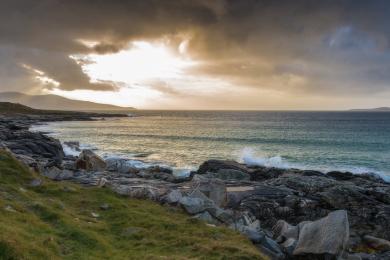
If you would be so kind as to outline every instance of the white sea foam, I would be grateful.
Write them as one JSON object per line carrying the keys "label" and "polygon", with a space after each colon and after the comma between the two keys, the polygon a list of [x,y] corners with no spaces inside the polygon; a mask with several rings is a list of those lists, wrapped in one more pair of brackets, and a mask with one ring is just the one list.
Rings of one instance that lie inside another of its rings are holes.
{"label": "white sea foam", "polygon": [[252,148],[244,148],[241,153],[240,157],[240,161],[247,165],[252,166],[263,166],[268,167],[287,168],[291,168],[291,166],[286,162],[282,160],[284,159],[280,156],[267,157],[263,156],[257,155]]}
{"label": "white sea foam", "polygon": [[177,167],[172,168],[173,172],[172,174],[176,177],[183,178],[189,177],[191,172],[197,168],[190,166],[186,166],[188,167],[176,168]]}
{"label": "white sea foam", "polygon": [[246,147],[241,151],[239,161],[249,166],[256,166],[273,167],[285,169],[293,168],[303,170],[315,170],[320,171],[324,173],[332,171],[349,172],[357,175],[362,174],[373,174],[381,178],[386,182],[390,182],[390,176],[382,172],[375,171],[364,167],[360,167],[350,166],[330,168],[330,167],[313,166],[302,164],[296,164],[288,162],[280,156],[276,156],[270,157],[262,156],[258,154],[251,148]]}
{"label": "white sea foam", "polygon": [[75,149],[63,143],[62,144],[63,150],[66,156],[67,155],[74,156],[78,156],[80,155],[80,151],[78,151]]}

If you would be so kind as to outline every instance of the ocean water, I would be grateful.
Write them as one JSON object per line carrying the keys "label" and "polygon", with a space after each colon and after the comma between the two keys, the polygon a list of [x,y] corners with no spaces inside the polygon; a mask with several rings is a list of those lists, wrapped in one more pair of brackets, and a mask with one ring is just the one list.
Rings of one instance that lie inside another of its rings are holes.
{"label": "ocean water", "polygon": [[[382,112],[260,112],[172,111],[134,111],[131,117],[84,122],[56,122],[45,125],[34,126],[32,130],[46,132],[62,141],[79,141],[83,147],[95,149],[101,156],[127,158],[137,165],[150,164],[161,164],[169,166],[179,172],[197,168],[206,159],[232,159],[251,164],[289,168],[312,169],[324,171],[336,170],[349,171],[358,174],[368,172],[378,173],[390,182],[390,113]],[[66,153],[75,154],[69,147],[65,147]]]}

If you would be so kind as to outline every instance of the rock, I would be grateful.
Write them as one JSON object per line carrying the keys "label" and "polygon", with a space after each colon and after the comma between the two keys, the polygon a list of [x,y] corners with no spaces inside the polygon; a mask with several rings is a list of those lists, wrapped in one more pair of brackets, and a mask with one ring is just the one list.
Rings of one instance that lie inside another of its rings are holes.
{"label": "rock", "polygon": [[138,234],[139,233],[143,230],[142,229],[137,227],[129,227],[123,230],[121,235],[126,237]]}
{"label": "rock", "polygon": [[370,247],[380,251],[390,251],[390,241],[372,236],[368,235],[366,235],[363,237],[363,241]]}
{"label": "rock", "polygon": [[42,185],[43,183],[44,182],[40,179],[34,179],[30,182],[29,186],[32,187],[38,187]]}
{"label": "rock", "polygon": [[97,213],[91,212],[91,216],[95,218],[99,218],[101,216]]}
{"label": "rock", "polygon": [[58,181],[71,179],[73,177],[74,173],[71,171],[67,170],[63,170],[53,166],[54,167],[46,168],[44,169],[43,174],[45,176],[49,178],[50,179]]}
{"label": "rock", "polygon": [[347,213],[345,210],[339,210],[331,213],[326,217],[316,221],[306,223],[300,227],[297,245],[292,254],[296,256],[313,254],[314,255],[330,255],[334,257],[340,256],[345,252],[349,237],[349,225]]}
{"label": "rock", "polygon": [[108,171],[110,171],[122,173],[138,173],[139,171],[133,164],[130,160],[119,158],[110,158],[106,160],[107,168]]}
{"label": "rock", "polygon": [[236,162],[235,161],[221,160],[209,160],[205,162],[198,168],[197,174],[205,174],[208,172],[213,172],[215,173],[222,169],[228,169],[237,170],[242,172],[249,173],[249,169],[244,165]]}
{"label": "rock", "polygon": [[214,202],[207,198],[206,196],[199,192],[195,192],[187,196],[182,197],[179,201],[179,204],[190,214],[197,214],[206,210],[210,208],[215,208],[215,206]]}
{"label": "rock", "polygon": [[110,209],[110,205],[106,203],[102,203],[104,204],[101,204],[99,208],[102,210],[106,210]]}
{"label": "rock", "polygon": [[242,212],[241,211],[240,216],[236,217],[234,223],[231,224],[230,227],[231,228],[237,231],[242,232],[247,228],[254,229],[252,230],[260,231],[261,229],[260,225],[260,221],[252,214],[249,212]]}
{"label": "rock", "polygon": [[159,198],[159,193],[158,189],[149,185],[139,185],[135,186],[123,185],[117,185],[112,188],[116,193],[117,193],[121,195],[128,196],[132,198],[143,199],[158,200]]}
{"label": "rock", "polygon": [[215,178],[223,180],[233,180],[244,181],[248,181],[250,180],[250,176],[248,173],[237,170],[231,169],[220,169],[215,173],[207,173],[207,176],[210,178]]}
{"label": "rock", "polygon": [[80,143],[77,141],[66,141],[68,142],[64,142],[64,146],[65,145],[74,150],[75,151],[81,151],[80,148]]}
{"label": "rock", "polygon": [[108,182],[108,180],[106,178],[102,177],[101,177],[98,182],[97,185],[97,186],[101,188],[105,186]]}
{"label": "rock", "polygon": [[232,213],[230,211],[222,209],[218,207],[211,207],[206,210],[213,216],[213,217],[219,220],[219,221],[229,225],[230,224],[234,222],[234,218]]}
{"label": "rock", "polygon": [[290,239],[297,240],[298,240],[299,232],[299,227],[297,226],[293,226],[283,220],[279,220],[273,228],[274,237],[275,237],[277,242],[280,243]]}
{"label": "rock", "polygon": [[248,237],[254,244],[259,244],[264,240],[265,236],[264,232],[259,231],[253,228],[248,227],[244,227],[240,232],[244,235]]}
{"label": "rock", "polygon": [[226,205],[227,201],[227,195],[226,186],[224,182],[220,180],[216,179],[198,179],[198,180],[194,182],[193,187],[198,190],[205,195],[211,200],[218,206],[220,207],[224,207]]}
{"label": "rock", "polygon": [[173,190],[169,192],[165,197],[165,201],[170,204],[174,204],[178,203],[183,196],[181,192],[178,190]]}
{"label": "rock", "polygon": [[88,171],[101,171],[105,170],[107,165],[106,165],[105,161],[93,152],[90,150],[83,150],[80,154],[78,159],[75,161],[76,169],[82,169]]}
{"label": "rock", "polygon": [[192,218],[194,218],[198,219],[210,224],[216,225],[220,225],[222,223],[213,217],[208,211],[204,211],[204,212],[197,214]]}

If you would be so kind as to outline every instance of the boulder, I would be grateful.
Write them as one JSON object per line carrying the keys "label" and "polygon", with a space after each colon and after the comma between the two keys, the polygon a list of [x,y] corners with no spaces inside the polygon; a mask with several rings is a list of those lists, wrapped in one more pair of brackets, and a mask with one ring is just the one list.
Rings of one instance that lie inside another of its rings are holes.
{"label": "boulder", "polygon": [[250,176],[248,173],[241,171],[233,169],[220,169],[215,173],[208,173],[207,176],[211,178],[215,178],[223,180],[246,181],[248,181],[250,180]]}
{"label": "boulder", "polygon": [[214,218],[208,211],[204,211],[204,212],[197,214],[192,218],[195,218],[201,220],[209,224],[218,225],[222,224],[221,223],[221,222]]}
{"label": "boulder", "polygon": [[111,188],[118,194],[125,196],[129,196],[131,198],[141,199],[158,200],[160,196],[159,191],[158,189],[149,185],[139,185],[135,186],[125,185],[116,185]]}
{"label": "boulder", "polygon": [[166,195],[164,199],[165,201],[166,202],[170,204],[174,204],[178,203],[183,196],[181,192],[178,190],[173,190],[171,191]]}
{"label": "boulder", "polygon": [[198,179],[194,181],[193,188],[194,190],[198,190],[211,200],[219,207],[223,207],[226,205],[227,201],[227,192],[225,183],[223,181],[216,179],[208,179],[198,178]]}
{"label": "boulder", "polygon": [[340,256],[345,252],[349,237],[349,225],[347,213],[345,210],[339,210],[332,212],[326,217],[316,221],[311,222],[307,222],[300,226],[299,231],[298,241],[293,253],[294,256],[307,255],[330,255],[334,257]]}
{"label": "boulder", "polygon": [[195,190],[187,196],[182,197],[179,201],[179,204],[190,214],[197,214],[211,208],[215,208],[216,207],[215,203],[198,190]]}
{"label": "boulder", "polygon": [[54,166],[47,168],[44,169],[42,174],[50,179],[58,181],[64,180],[68,180],[73,178],[74,174],[74,172],[67,170],[60,169]]}
{"label": "boulder", "polygon": [[90,150],[83,150],[80,154],[78,159],[76,160],[75,164],[77,169],[82,169],[88,171],[101,171],[105,170],[107,166],[104,160]]}
{"label": "boulder", "polygon": [[205,162],[198,168],[197,174],[205,174],[208,172],[213,172],[215,173],[222,169],[228,169],[237,170],[243,172],[249,173],[249,169],[244,165],[234,161],[224,160],[209,160]]}

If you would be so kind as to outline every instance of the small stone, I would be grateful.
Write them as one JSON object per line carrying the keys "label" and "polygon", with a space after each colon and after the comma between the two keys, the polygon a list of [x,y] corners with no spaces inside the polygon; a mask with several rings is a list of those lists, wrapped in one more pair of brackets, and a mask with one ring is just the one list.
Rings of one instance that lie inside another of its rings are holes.
{"label": "small stone", "polygon": [[122,236],[131,236],[139,233],[140,231],[141,233],[141,229],[137,227],[129,227],[125,229],[124,229],[122,233]]}
{"label": "small stone", "polygon": [[91,216],[95,218],[101,217],[100,216],[100,215],[96,213],[92,212],[91,211]]}
{"label": "small stone", "polygon": [[38,187],[42,185],[43,183],[44,182],[40,179],[34,179],[30,182],[29,186],[34,187]]}
{"label": "small stone", "polygon": [[11,212],[16,212],[16,210],[12,207],[9,205],[8,205],[4,207],[4,210]]}
{"label": "small stone", "polygon": [[110,209],[110,205],[106,203],[102,204],[100,206],[101,211],[102,210],[106,210]]}

